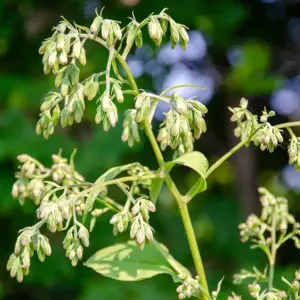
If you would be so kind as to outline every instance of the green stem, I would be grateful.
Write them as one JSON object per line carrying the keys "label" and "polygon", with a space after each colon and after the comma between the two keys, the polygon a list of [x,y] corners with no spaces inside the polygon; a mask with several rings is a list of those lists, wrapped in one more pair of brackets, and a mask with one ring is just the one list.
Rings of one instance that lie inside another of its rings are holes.
{"label": "green stem", "polygon": [[106,93],[110,94],[110,72],[113,58],[115,51],[113,47],[110,47],[109,50],[109,55],[107,64],[106,73]]}
{"label": "green stem", "polygon": [[277,125],[275,127],[279,129],[290,127],[293,127],[300,126],[300,121],[296,121],[294,122],[288,122]]}
{"label": "green stem", "polygon": [[276,258],[277,245],[276,244],[276,223],[277,225],[276,213],[274,213],[272,221],[271,240],[272,240],[271,249],[271,257],[269,260],[269,266],[270,264],[269,271],[268,290],[270,292],[271,292],[273,288],[274,270]]}
{"label": "green stem", "polygon": [[[164,171],[165,175],[165,181],[170,191],[176,199],[181,217],[183,222],[189,245],[192,255],[197,274],[199,275],[199,281],[201,285],[207,294],[209,294],[208,286],[202,260],[198,246],[193,227],[190,217],[187,205],[183,200],[183,196],[181,195],[168,172],[165,168],[165,163],[161,152],[155,138],[152,130],[149,123],[145,122],[144,124],[146,133],[149,139],[160,167]],[[208,299],[207,295],[203,292],[202,295],[203,299]]]}
{"label": "green stem", "polygon": [[222,164],[231,156],[236,153],[239,149],[245,145],[247,141],[242,141],[240,142],[228,152],[223,156],[208,169],[206,173],[206,177],[210,176],[218,167]]}

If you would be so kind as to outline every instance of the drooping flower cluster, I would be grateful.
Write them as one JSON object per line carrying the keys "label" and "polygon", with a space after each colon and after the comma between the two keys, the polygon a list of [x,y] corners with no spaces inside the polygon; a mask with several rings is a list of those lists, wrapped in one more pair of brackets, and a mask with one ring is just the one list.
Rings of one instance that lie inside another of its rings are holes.
{"label": "drooping flower cluster", "polygon": [[[296,222],[294,217],[289,213],[288,208],[288,202],[286,198],[280,197],[276,197],[264,188],[260,188],[259,192],[261,195],[260,199],[262,206],[262,212],[260,218],[253,214],[249,216],[246,222],[239,225],[240,233],[243,242],[249,239],[256,244],[263,246],[270,246],[268,241],[270,237],[271,227],[276,225],[276,230],[280,230],[282,234],[282,238],[286,235],[288,228],[289,224],[293,226],[292,231],[292,235],[291,237],[294,241],[296,247],[299,247],[300,228],[300,224]],[[275,217],[275,225],[273,223]]]}
{"label": "drooping flower cluster", "polygon": [[179,155],[193,150],[194,139],[199,139],[202,134],[206,132],[206,123],[203,116],[207,113],[207,109],[201,102],[194,100],[186,100],[175,93],[172,94],[170,101],[171,110],[166,113],[166,120],[161,124],[157,139],[160,144],[162,150],[165,150],[168,145],[173,149],[177,149]]}
{"label": "drooping flower cluster", "polygon": [[43,191],[45,191],[45,180],[50,179],[59,184],[66,185],[74,184],[80,182],[84,180],[82,176],[77,172],[73,169],[71,165],[67,163],[67,159],[63,158],[60,154],[56,155],[52,155],[53,163],[52,167],[50,169],[45,167],[38,161],[27,154],[18,155],[18,159],[21,164],[19,167],[20,171],[16,173],[17,180],[14,184],[12,190],[12,196],[18,199],[21,204],[24,204],[25,199],[28,197],[32,199],[37,206],[40,202],[42,197]]}
{"label": "drooping flower cluster", "polygon": [[142,197],[135,199],[130,213],[129,207],[125,207],[123,211],[114,215],[110,221],[111,224],[113,224],[113,232],[115,235],[122,232],[127,230],[130,224],[130,238],[136,241],[140,248],[143,249],[146,244],[150,243],[153,239],[153,228],[149,224],[149,212],[155,212],[156,208],[154,204],[149,200]]}
{"label": "drooping flower cluster", "polygon": [[242,141],[250,143],[251,141],[263,151],[266,149],[270,152],[273,152],[278,145],[283,142],[283,138],[281,132],[281,130],[273,126],[268,122],[268,118],[275,116],[275,112],[273,111],[267,112],[265,108],[260,117],[260,122],[258,121],[258,117],[254,115],[247,109],[248,105],[248,101],[243,97],[240,102],[240,107],[230,108],[229,109],[233,114],[230,121],[238,123],[234,131],[235,136],[240,137]]}
{"label": "drooping flower cluster", "polygon": [[293,134],[290,140],[290,143],[288,147],[289,163],[291,164],[295,164],[295,165],[298,170],[300,167],[300,138],[295,136],[294,134]]}
{"label": "drooping flower cluster", "polygon": [[28,275],[31,262],[31,258],[34,254],[34,252],[37,252],[38,257],[41,262],[45,262],[45,257],[51,255],[51,247],[47,237],[39,233],[38,227],[29,227],[22,230],[16,242],[14,252],[10,257],[7,263],[7,270],[10,271],[10,277],[16,277],[18,282],[23,282],[23,277]]}
{"label": "drooping flower cluster", "polygon": [[199,283],[199,279],[198,275],[195,279],[184,274],[180,274],[179,273],[178,278],[182,280],[182,283],[176,290],[178,294],[178,299],[184,299],[193,297],[200,298],[201,287]]}

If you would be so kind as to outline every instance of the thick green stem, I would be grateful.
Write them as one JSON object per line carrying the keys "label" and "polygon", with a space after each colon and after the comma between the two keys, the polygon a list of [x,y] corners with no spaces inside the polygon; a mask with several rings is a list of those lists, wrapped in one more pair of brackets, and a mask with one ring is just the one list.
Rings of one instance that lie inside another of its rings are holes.
{"label": "thick green stem", "polygon": [[[178,190],[171,177],[167,170],[165,168],[165,163],[163,157],[151,128],[151,125],[147,122],[145,122],[145,131],[149,139],[152,146],[158,162],[161,169],[164,170],[165,176],[165,181],[170,191],[173,195],[177,202],[180,214],[183,222],[189,245],[192,255],[196,271],[199,276],[199,281],[202,287],[203,287],[207,294],[209,294],[209,290],[203,265],[194,230],[191,221],[187,205],[184,201],[183,197]],[[203,299],[208,299],[207,295],[203,292],[202,295]]]}

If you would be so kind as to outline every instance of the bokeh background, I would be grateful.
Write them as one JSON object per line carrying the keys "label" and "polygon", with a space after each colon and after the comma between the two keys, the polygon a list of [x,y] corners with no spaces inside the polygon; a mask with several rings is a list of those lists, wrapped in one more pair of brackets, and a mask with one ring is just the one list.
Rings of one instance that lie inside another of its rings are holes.
{"label": "bokeh background", "polygon": [[[103,172],[110,167],[134,161],[144,163],[153,168],[157,167],[151,148],[145,137],[133,150],[120,141],[121,125],[105,134],[100,126],[96,126],[93,121],[95,111],[89,107],[82,123],[63,130],[59,129],[47,140],[35,135],[35,125],[38,118],[39,106],[48,91],[53,89],[53,76],[44,76],[38,49],[42,40],[51,35],[51,28],[58,23],[61,15],[79,24],[91,25],[95,8],[105,7],[105,16],[126,23],[133,9],[137,20],[141,20],[153,12],[158,12],[168,6],[170,15],[177,21],[190,27],[191,41],[186,52],[177,48],[172,51],[167,42],[157,50],[151,41],[145,37],[145,46],[129,56],[129,65],[139,85],[149,91],[158,92],[169,86],[182,83],[191,83],[206,87],[205,91],[183,89],[179,91],[184,97],[197,96],[209,109],[207,120],[209,131],[196,144],[196,149],[203,152],[212,162],[238,142],[233,136],[227,107],[237,105],[241,96],[248,97],[252,111],[260,113],[264,106],[277,112],[274,122],[280,122],[300,119],[300,0],[255,0],[247,1],[215,0],[76,0],[55,1],[47,0],[0,0],[0,240],[0,299],[70,299],[87,300],[110,299],[175,299],[175,285],[169,276],[163,276],[137,283],[123,283],[104,278],[81,265],[73,269],[65,256],[61,245],[63,236],[49,234],[53,247],[53,254],[44,264],[34,260],[30,274],[21,285],[11,279],[5,269],[6,261],[13,249],[18,230],[35,222],[34,205],[28,200],[23,208],[11,196],[10,192],[17,166],[16,155],[27,152],[47,165],[52,153],[57,153],[61,147],[68,157],[74,147],[79,149],[76,159],[76,167],[88,180],[93,181]],[[252,147],[242,150],[215,172],[208,182],[208,191],[204,194],[197,196],[191,204],[191,213],[208,276],[211,289],[225,275],[220,299],[226,299],[231,289],[244,294],[246,286],[232,286],[232,274],[240,269],[255,265],[263,269],[265,265],[264,257],[257,250],[250,250],[248,245],[240,244],[237,226],[249,213],[259,211],[259,202],[256,190],[259,185],[264,185],[276,193],[288,197],[293,213],[300,218],[299,194],[300,190],[300,175],[288,162],[285,145],[273,154],[261,153]],[[193,270],[191,257],[175,202],[165,188],[158,201],[158,212],[151,218],[158,240],[164,242],[178,260]],[[291,279],[296,267],[300,265],[299,253],[289,242],[279,254],[276,281],[280,287],[280,275]],[[114,243],[119,240],[112,235],[108,216],[99,221],[91,237],[91,245],[85,253],[85,258],[100,248]],[[107,52],[90,42],[87,48],[88,64],[82,71],[82,76],[105,69]],[[186,189],[194,179],[194,174],[180,168],[174,171],[175,180],[181,189]],[[126,104],[119,106],[122,112],[133,103],[129,96]],[[156,119],[162,119],[164,107],[160,107],[156,115]],[[167,151],[165,155],[170,159],[171,153]]]}

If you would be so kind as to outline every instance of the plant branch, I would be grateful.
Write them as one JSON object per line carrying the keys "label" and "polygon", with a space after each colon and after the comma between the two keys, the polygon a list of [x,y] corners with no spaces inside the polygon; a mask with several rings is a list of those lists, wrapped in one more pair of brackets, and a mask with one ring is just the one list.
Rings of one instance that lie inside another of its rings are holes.
{"label": "plant branch", "polygon": [[276,241],[276,227],[277,223],[276,214],[275,212],[273,215],[272,221],[271,242],[271,257],[269,260],[269,264],[270,266],[269,271],[268,290],[270,292],[271,292],[273,288],[274,270],[275,265],[277,248]]}

